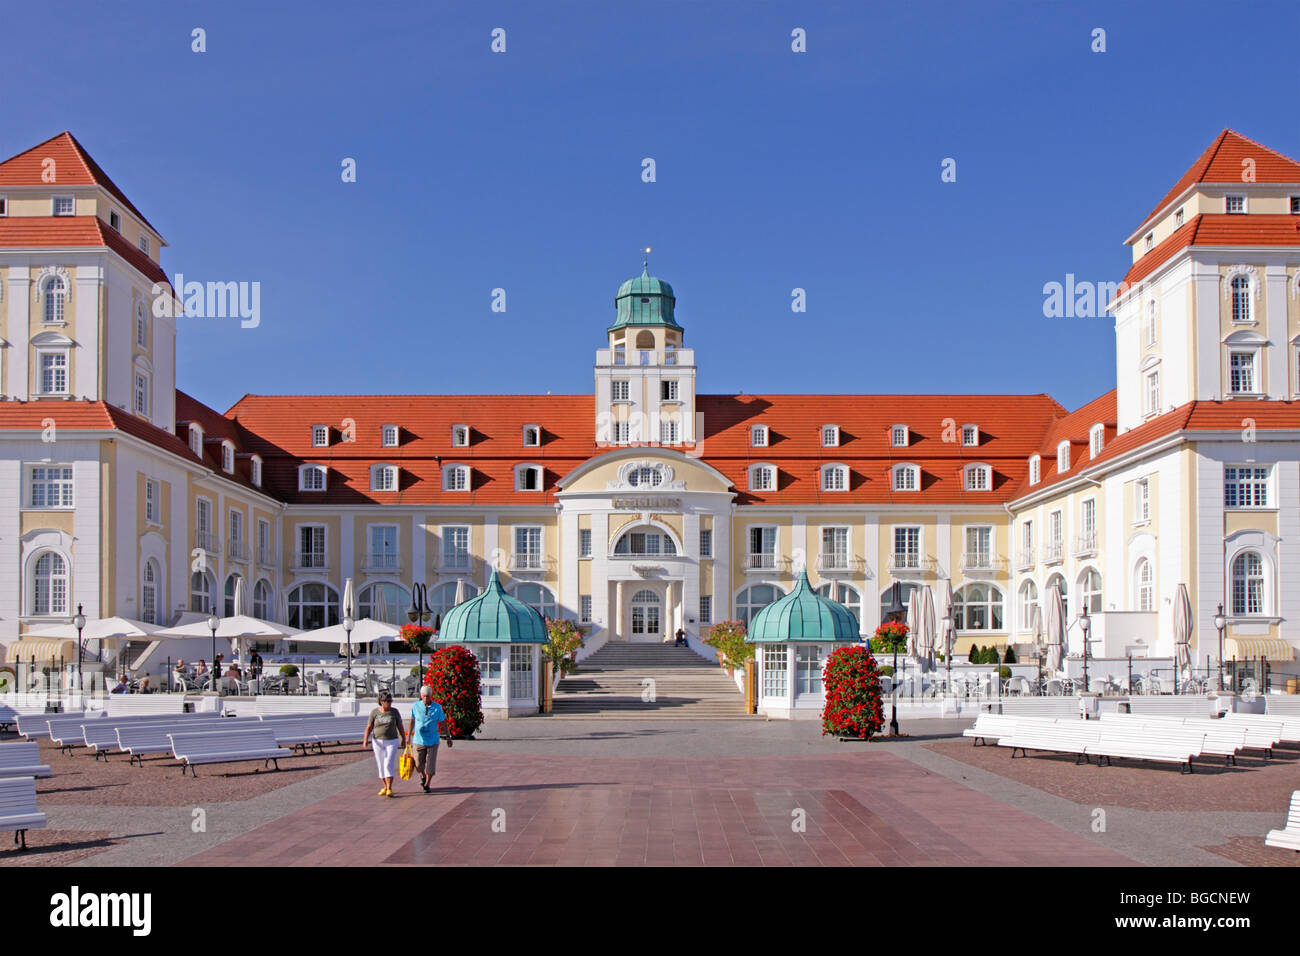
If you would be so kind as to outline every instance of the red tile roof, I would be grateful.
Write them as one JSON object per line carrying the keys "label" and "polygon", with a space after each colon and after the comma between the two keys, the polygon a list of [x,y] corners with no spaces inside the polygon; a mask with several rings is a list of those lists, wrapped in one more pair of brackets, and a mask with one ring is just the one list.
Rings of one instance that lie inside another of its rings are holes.
{"label": "red tile roof", "polygon": [[68,130],[0,163],[0,187],[22,185],[38,186],[49,185],[45,177],[45,160],[53,160],[56,185],[99,185],[115,197],[138,218],[157,234],[157,230],[132,203]]}
{"label": "red tile roof", "polygon": [[145,253],[96,216],[56,217],[12,217],[0,217],[0,246],[8,249],[25,248],[106,247],[116,252],[136,269],[154,282],[170,286],[170,282],[161,267]]}
{"label": "red tile roof", "polygon": [[1255,163],[1255,183],[1300,183],[1300,163],[1229,129],[1224,129],[1179,180],[1135,231],[1139,232],[1144,228],[1194,183],[1242,184],[1243,160],[1252,159]]}
{"label": "red tile roof", "polygon": [[1132,286],[1140,282],[1184,249],[1193,246],[1300,247],[1300,216],[1284,214],[1200,214],[1193,218],[1132,264],[1123,281],[1125,285]]}

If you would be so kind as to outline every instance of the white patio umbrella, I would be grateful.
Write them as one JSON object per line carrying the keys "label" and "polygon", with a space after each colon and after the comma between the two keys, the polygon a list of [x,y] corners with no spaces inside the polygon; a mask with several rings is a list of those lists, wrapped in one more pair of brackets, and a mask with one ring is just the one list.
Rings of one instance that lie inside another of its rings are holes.
{"label": "white patio umbrella", "polygon": [[[247,590],[244,578],[240,576],[236,580],[233,598],[233,610],[236,615],[246,615],[249,610],[247,606]],[[244,666],[243,654],[244,648],[242,637],[234,637],[232,641],[232,649],[242,673]]]}
{"label": "white patio umbrella", "polygon": [[[950,580],[945,578],[940,595],[942,602],[943,612],[945,620],[951,620],[952,616],[953,596]],[[950,662],[955,645],[956,637],[954,628],[945,628],[943,635],[943,651],[946,661]]]}
{"label": "white patio umbrella", "polygon": [[1191,603],[1186,585],[1180,582],[1175,593],[1173,612],[1173,632],[1175,647],[1176,684],[1186,670],[1190,674],[1190,641],[1193,629],[1193,616]]}
{"label": "white patio umbrella", "polygon": [[458,605],[467,599],[467,590],[464,578],[458,578],[457,582],[457,586],[454,594],[453,605]]}
{"label": "white patio umbrella", "polygon": [[1045,594],[1046,605],[1044,627],[1048,643],[1048,668],[1053,674],[1061,669],[1064,657],[1066,623],[1064,603],[1057,585],[1053,584]]}
{"label": "white patio umbrella", "polygon": [[398,639],[400,635],[400,629],[395,625],[369,618],[362,618],[355,621],[350,637],[341,624],[299,633],[296,638],[297,643],[317,643],[339,645],[369,646],[372,642]]}
{"label": "white patio umbrella", "polygon": [[920,626],[918,642],[919,651],[924,670],[933,670],[937,625],[937,618],[934,593],[930,585],[925,585],[921,592],[920,603]]}
{"label": "white patio umbrella", "polygon": [[[342,604],[343,617],[355,619],[355,600],[353,579],[349,576],[345,581]],[[350,647],[346,639],[339,644],[339,653],[350,657]]]}
{"label": "white patio umbrella", "polygon": [[919,655],[917,639],[921,623],[920,618],[921,610],[919,589],[913,588],[908,599],[906,615],[906,623],[908,627],[908,632],[906,650],[907,654],[914,657]]}
{"label": "white patio umbrella", "polygon": [[[100,642],[101,656],[104,641],[153,640],[168,637],[158,625],[131,619],[116,616],[87,621],[80,635],[83,642],[93,640]],[[33,628],[26,636],[74,640],[78,638],[77,630],[71,622],[64,624],[54,624]]]}

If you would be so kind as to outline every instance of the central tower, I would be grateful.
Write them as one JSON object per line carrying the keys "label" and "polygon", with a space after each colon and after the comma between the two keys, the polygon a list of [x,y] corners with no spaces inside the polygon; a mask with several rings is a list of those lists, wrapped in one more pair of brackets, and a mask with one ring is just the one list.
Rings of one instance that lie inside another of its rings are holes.
{"label": "central tower", "polygon": [[648,274],[648,263],[643,263],[643,273],[620,284],[616,297],[616,320],[607,330],[607,347],[597,350],[595,370],[596,398],[596,442],[611,445],[646,444],[678,447],[696,442],[695,416],[695,367],[693,350],[683,348],[684,331],[675,318],[675,296],[669,283]]}

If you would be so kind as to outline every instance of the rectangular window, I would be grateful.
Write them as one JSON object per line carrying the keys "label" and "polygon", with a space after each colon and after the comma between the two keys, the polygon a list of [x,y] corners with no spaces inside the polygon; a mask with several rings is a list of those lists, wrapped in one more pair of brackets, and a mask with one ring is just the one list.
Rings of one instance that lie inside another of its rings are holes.
{"label": "rectangular window", "polygon": [[149,398],[148,379],[144,374],[136,373],[134,377],[135,381],[134,396],[135,413],[139,415],[148,415]]}
{"label": "rectangular window", "polygon": [[1224,508],[1269,508],[1268,483],[1270,468],[1264,467],[1224,466]]}
{"label": "rectangular window", "polygon": [[612,380],[611,385],[611,401],[629,401],[630,391],[630,385],[629,380]]}
{"label": "rectangular window", "polygon": [[71,466],[38,466],[31,469],[30,508],[50,509],[73,508],[73,471]]}
{"label": "rectangular window", "polygon": [[1059,511],[1050,512],[1049,519],[1049,529],[1050,545],[1054,554],[1060,555],[1063,538],[1063,512]]}
{"label": "rectangular window", "polygon": [[1231,214],[1241,214],[1246,212],[1246,203],[1244,195],[1230,195],[1225,197],[1225,212]]}
{"label": "rectangular window", "polygon": [[988,490],[989,485],[988,476],[988,470],[982,466],[972,466],[967,469],[966,474],[966,490],[971,491],[979,491]]}
{"label": "rectangular window", "polygon": [[968,425],[963,427],[962,434],[962,445],[970,447],[978,446],[978,426]]}
{"label": "rectangular window", "polygon": [[1154,246],[1154,238],[1153,233],[1148,233],[1144,240],[1145,250],[1143,251],[1151,251]]}
{"label": "rectangular window", "polygon": [[660,427],[660,440],[661,444],[676,444],[679,440],[679,423],[676,421],[661,420]]}
{"label": "rectangular window", "polygon": [[1099,427],[1092,430],[1090,434],[1090,458],[1096,458],[1101,452],[1103,448],[1104,438],[1104,429]]}
{"label": "rectangular window", "polygon": [[300,525],[298,529],[299,539],[299,552],[298,559],[299,567],[306,568],[326,568],[325,527],[317,525]]}
{"label": "rectangular window", "polygon": [[787,645],[763,646],[763,679],[762,684],[764,697],[787,698],[788,677],[787,672],[788,661],[787,652]]}
{"label": "rectangular window", "polygon": [[[1289,196],[1290,210],[1290,214],[1300,214],[1300,196]],[[2,197],[0,197],[0,203],[2,203]]]}
{"label": "rectangular window", "polygon": [[53,198],[53,216],[73,216],[75,211],[74,206],[74,201],[72,197],[62,196]]}
{"label": "rectangular window", "polygon": [[748,555],[747,566],[753,568],[775,568],[776,527],[752,526],[748,530]]}
{"label": "rectangular window", "polygon": [[579,623],[590,623],[592,618],[592,595],[584,594],[579,596]]}
{"label": "rectangular window", "polygon": [[701,624],[712,624],[712,595],[702,595],[700,599],[699,620]]}
{"label": "rectangular window", "polygon": [[712,529],[701,529],[699,533],[699,558],[713,558],[712,541]]}
{"label": "rectangular window", "polygon": [[515,527],[515,548],[516,568],[535,569],[542,567],[542,550],[541,543],[542,529],[538,527]]}
{"label": "rectangular window", "polygon": [[1255,352],[1231,352],[1230,357],[1230,384],[1231,392],[1235,394],[1253,394],[1257,392],[1255,381]]}
{"label": "rectangular window", "polygon": [[1041,460],[1038,456],[1034,456],[1029,463],[1029,484],[1035,484],[1040,480],[1041,472]]}
{"label": "rectangular window", "polygon": [[992,554],[992,529],[988,527],[966,527],[965,532],[965,544],[966,566],[974,568],[985,568],[991,566]]}
{"label": "rectangular window", "polygon": [[796,648],[796,695],[819,695],[823,694],[822,678],[823,668],[822,645],[798,644]]}
{"label": "rectangular window", "polygon": [[442,528],[442,535],[443,555],[442,564],[444,568],[453,569],[467,569],[470,565],[470,558],[469,541],[470,529],[466,526],[450,526]]}
{"label": "rectangular window", "polygon": [[325,487],[325,474],[323,468],[315,466],[307,466],[302,469],[300,473],[300,480],[301,490],[312,491],[322,491]]}
{"label": "rectangular window", "polygon": [[1177,210],[1175,217],[1175,224],[1176,228],[1184,225],[1185,219],[1185,210],[1181,208]]}
{"label": "rectangular window", "polygon": [[396,468],[391,466],[377,466],[372,472],[371,491],[391,491],[396,490]]}
{"label": "rectangular window", "polygon": [[469,445],[469,430],[467,426],[459,425],[453,426],[452,433],[452,444],[456,447],[465,447]]}
{"label": "rectangular window", "polygon": [[156,524],[160,522],[159,495],[158,482],[147,478],[145,484],[145,521]]}
{"label": "rectangular window", "polygon": [[824,425],[821,430],[821,443],[823,447],[836,447],[839,443],[839,428],[835,425]]}
{"label": "rectangular window", "polygon": [[615,421],[613,424],[613,441],[616,443],[626,443],[630,441],[630,426],[629,422],[623,421]]}
{"label": "rectangular window", "polygon": [[3,196],[0,196],[0,217],[7,216],[7,197]]}
{"label": "rectangular window", "polygon": [[258,560],[260,564],[267,565],[274,563],[273,559],[270,534],[271,530],[269,522],[263,519],[258,520]]}
{"label": "rectangular window", "polygon": [[666,401],[677,401],[679,398],[679,382],[676,380],[663,380],[661,383],[661,400]]}
{"label": "rectangular window", "polygon": [[759,425],[751,426],[751,447],[767,447],[768,443],[768,431],[767,426]]}
{"label": "rectangular window", "polygon": [[894,528],[894,545],[893,552],[894,568],[920,568],[920,538],[921,528],[913,526],[900,526]]}
{"label": "rectangular window", "polygon": [[394,425],[385,425],[382,427],[381,442],[383,447],[396,447],[398,444],[398,427]]}
{"label": "rectangular window", "polygon": [[210,503],[205,499],[200,498],[196,500],[196,530],[202,534],[209,534],[211,531],[211,508]]}
{"label": "rectangular window", "polygon": [[821,567],[825,569],[846,569],[849,564],[849,529],[842,527],[826,527],[822,529],[821,544],[822,560]]}
{"label": "rectangular window", "polygon": [[515,700],[526,700],[535,698],[535,690],[533,678],[533,655],[532,644],[510,646],[510,699]]}
{"label": "rectangular window", "polygon": [[917,469],[913,466],[898,466],[894,472],[894,490],[901,491],[912,491],[917,490]]}
{"label": "rectangular window", "polygon": [[578,552],[580,558],[588,558],[592,556],[592,529],[580,529],[578,533],[579,535],[579,543]]}
{"label": "rectangular window", "polygon": [[398,565],[398,528],[392,525],[373,525],[368,528],[368,545],[367,564],[369,568],[377,570],[395,570]]}
{"label": "rectangular window", "polygon": [[233,545],[240,544],[244,541],[243,526],[243,516],[242,512],[232,510],[229,514],[229,520],[230,542]]}
{"label": "rectangular window", "polygon": [[68,390],[68,356],[66,352],[40,352],[40,389],[42,394],[55,395],[67,394]]}
{"label": "rectangular window", "polygon": [[895,447],[906,447],[908,443],[908,430],[906,426],[893,426],[891,430],[891,444]]}
{"label": "rectangular window", "polygon": [[148,236],[143,233],[140,233],[139,238],[139,249],[147,255],[150,251],[150,241]]}
{"label": "rectangular window", "polygon": [[1159,374],[1158,370],[1150,373],[1146,376],[1145,413],[1149,415],[1158,413],[1160,408],[1160,395]]}
{"label": "rectangular window", "polygon": [[1096,526],[1096,499],[1087,499],[1081,503],[1081,529],[1082,543],[1089,548],[1095,546]]}
{"label": "rectangular window", "polygon": [[111,228],[120,233],[121,231],[121,219],[119,214],[115,211],[110,211],[109,222]]}
{"label": "rectangular window", "polygon": [[314,425],[312,428],[312,443],[313,447],[324,447],[328,446],[329,429],[327,425]]}
{"label": "rectangular window", "polygon": [[1149,479],[1143,479],[1136,482],[1135,487],[1135,522],[1140,523],[1149,521],[1150,517]]}
{"label": "rectangular window", "polygon": [[503,665],[503,646],[483,645],[477,648],[479,661],[481,694],[484,698],[500,700],[504,694],[502,671]]}
{"label": "rectangular window", "polygon": [[823,471],[822,491],[842,491],[847,489],[847,469],[840,466],[828,466]]}

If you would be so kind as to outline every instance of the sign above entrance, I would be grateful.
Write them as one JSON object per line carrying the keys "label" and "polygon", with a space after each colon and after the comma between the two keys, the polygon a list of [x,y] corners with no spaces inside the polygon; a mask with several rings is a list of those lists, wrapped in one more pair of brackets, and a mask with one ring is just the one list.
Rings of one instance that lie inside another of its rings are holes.
{"label": "sign above entrance", "polygon": [[652,509],[675,510],[681,510],[682,503],[680,498],[657,497],[645,496],[641,497],[620,497],[612,499],[612,507],[616,510],[642,511]]}

